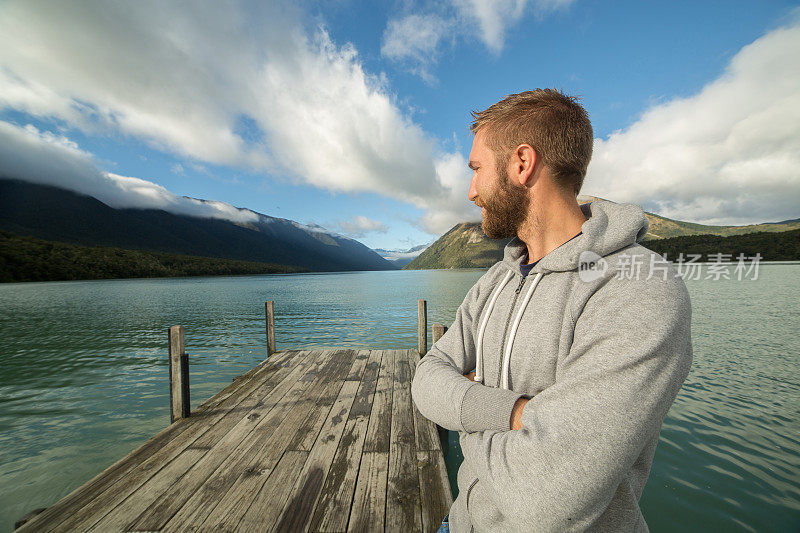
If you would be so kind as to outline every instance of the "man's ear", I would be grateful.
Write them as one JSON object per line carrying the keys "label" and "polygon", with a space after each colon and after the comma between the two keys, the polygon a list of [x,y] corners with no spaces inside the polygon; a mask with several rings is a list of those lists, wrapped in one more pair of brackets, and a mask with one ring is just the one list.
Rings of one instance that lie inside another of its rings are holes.
{"label": "man's ear", "polygon": [[535,168],[538,161],[538,156],[533,148],[527,144],[520,144],[512,154],[510,165],[510,176],[519,184],[526,187],[532,187],[535,180]]}

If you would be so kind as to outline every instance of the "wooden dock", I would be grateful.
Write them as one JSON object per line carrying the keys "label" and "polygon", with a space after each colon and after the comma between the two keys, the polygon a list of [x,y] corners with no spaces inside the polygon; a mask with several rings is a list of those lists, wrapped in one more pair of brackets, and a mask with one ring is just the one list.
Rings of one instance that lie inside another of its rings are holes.
{"label": "wooden dock", "polygon": [[436,425],[421,416],[411,401],[410,385],[420,350],[375,350],[329,349],[278,351],[196,409],[188,418],[181,418],[109,468],[22,526],[18,531],[360,531],[435,532],[453,502]]}

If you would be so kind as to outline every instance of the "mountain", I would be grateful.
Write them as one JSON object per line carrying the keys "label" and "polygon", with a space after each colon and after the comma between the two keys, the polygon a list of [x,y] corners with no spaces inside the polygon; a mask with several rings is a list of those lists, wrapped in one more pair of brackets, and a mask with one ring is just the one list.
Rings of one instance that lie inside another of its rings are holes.
{"label": "mountain", "polygon": [[403,267],[412,261],[432,243],[414,246],[406,250],[396,250],[374,249],[373,250],[386,260],[394,264],[399,268]]}
{"label": "mountain", "polygon": [[651,213],[646,213],[650,226],[644,240],[658,239],[694,235],[706,235],[729,236],[760,232],[781,232],[800,228],[800,219],[796,219],[779,222],[771,222],[738,226],[713,226],[674,220]]}
{"label": "mountain", "polygon": [[480,268],[487,268],[502,258],[504,246],[512,239],[493,240],[485,236],[480,223],[460,223],[455,226],[430,246],[412,261],[402,268],[407,270],[416,269]]}
{"label": "mountain", "polygon": [[[473,223],[459,223],[436,241],[402,269],[487,268],[502,258],[504,246],[512,239],[493,240],[485,236],[479,222]],[[644,239],[646,241],[654,241],[665,238],[694,235],[707,235],[728,236],[764,232],[782,232],[800,228],[800,218],[776,223],[767,223],[738,226],[712,226],[674,220],[647,212],[645,214],[650,224],[649,230]],[[579,202],[584,203],[596,198],[579,196]],[[655,243],[651,242],[645,246],[654,249]]]}
{"label": "mountain", "polygon": [[286,265],[317,271],[388,270],[398,268],[358,241],[328,231],[321,227],[304,225],[291,220],[272,217],[255,212],[255,222],[237,223],[226,220],[179,215],[156,209],[115,209],[95,198],[52,186],[35,184],[14,179],[0,179],[0,229],[21,235],[78,245],[105,246]]}

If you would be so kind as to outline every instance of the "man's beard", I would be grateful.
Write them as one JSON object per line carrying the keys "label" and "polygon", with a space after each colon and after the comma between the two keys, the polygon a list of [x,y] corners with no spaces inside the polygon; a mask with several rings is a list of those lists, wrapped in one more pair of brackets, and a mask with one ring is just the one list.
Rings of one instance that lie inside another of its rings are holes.
{"label": "man's beard", "polygon": [[508,238],[517,236],[520,227],[527,217],[531,199],[527,193],[527,189],[523,187],[513,187],[507,174],[504,179],[500,179],[498,188],[492,196],[482,198],[482,205],[486,211],[482,224],[482,228],[487,237],[494,239]]}

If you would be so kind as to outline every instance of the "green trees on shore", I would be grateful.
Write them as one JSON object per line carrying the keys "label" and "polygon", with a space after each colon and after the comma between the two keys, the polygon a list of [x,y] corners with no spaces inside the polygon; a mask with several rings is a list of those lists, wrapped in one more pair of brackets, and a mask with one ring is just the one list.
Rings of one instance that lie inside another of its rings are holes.
{"label": "green trees on shore", "polygon": [[[98,246],[78,246],[23,236],[0,230],[0,282],[73,280],[96,279],[233,275],[306,272],[310,270],[294,266]],[[697,235],[648,240],[641,244],[672,261],[677,261],[680,255],[700,254],[699,261],[710,261],[712,254],[730,254],[733,262],[740,253],[750,258],[759,253],[762,261],[800,260],[800,229],[782,232],[762,232],[731,236]],[[487,267],[502,258],[502,247],[506,242],[486,240],[486,246],[469,254],[463,251],[470,234],[456,231],[431,246],[415,263],[427,260],[425,265],[411,264],[405,268],[446,268]],[[453,238],[462,245],[454,246]]]}
{"label": "green trees on shore", "polygon": [[73,280],[96,279],[197,276],[308,272],[308,269],[284,265],[174,254],[98,246],[78,246],[23,236],[0,230],[0,282]]}
{"label": "green trees on shore", "polygon": [[702,256],[700,261],[710,261],[709,256],[713,254],[730,254],[733,261],[740,254],[750,257],[760,253],[760,260],[767,261],[791,261],[800,260],[800,229],[781,232],[761,232],[730,236],[700,235],[692,235],[644,241],[642,245],[666,257],[670,261],[676,261],[682,252],[686,256],[690,254],[698,254]]}

